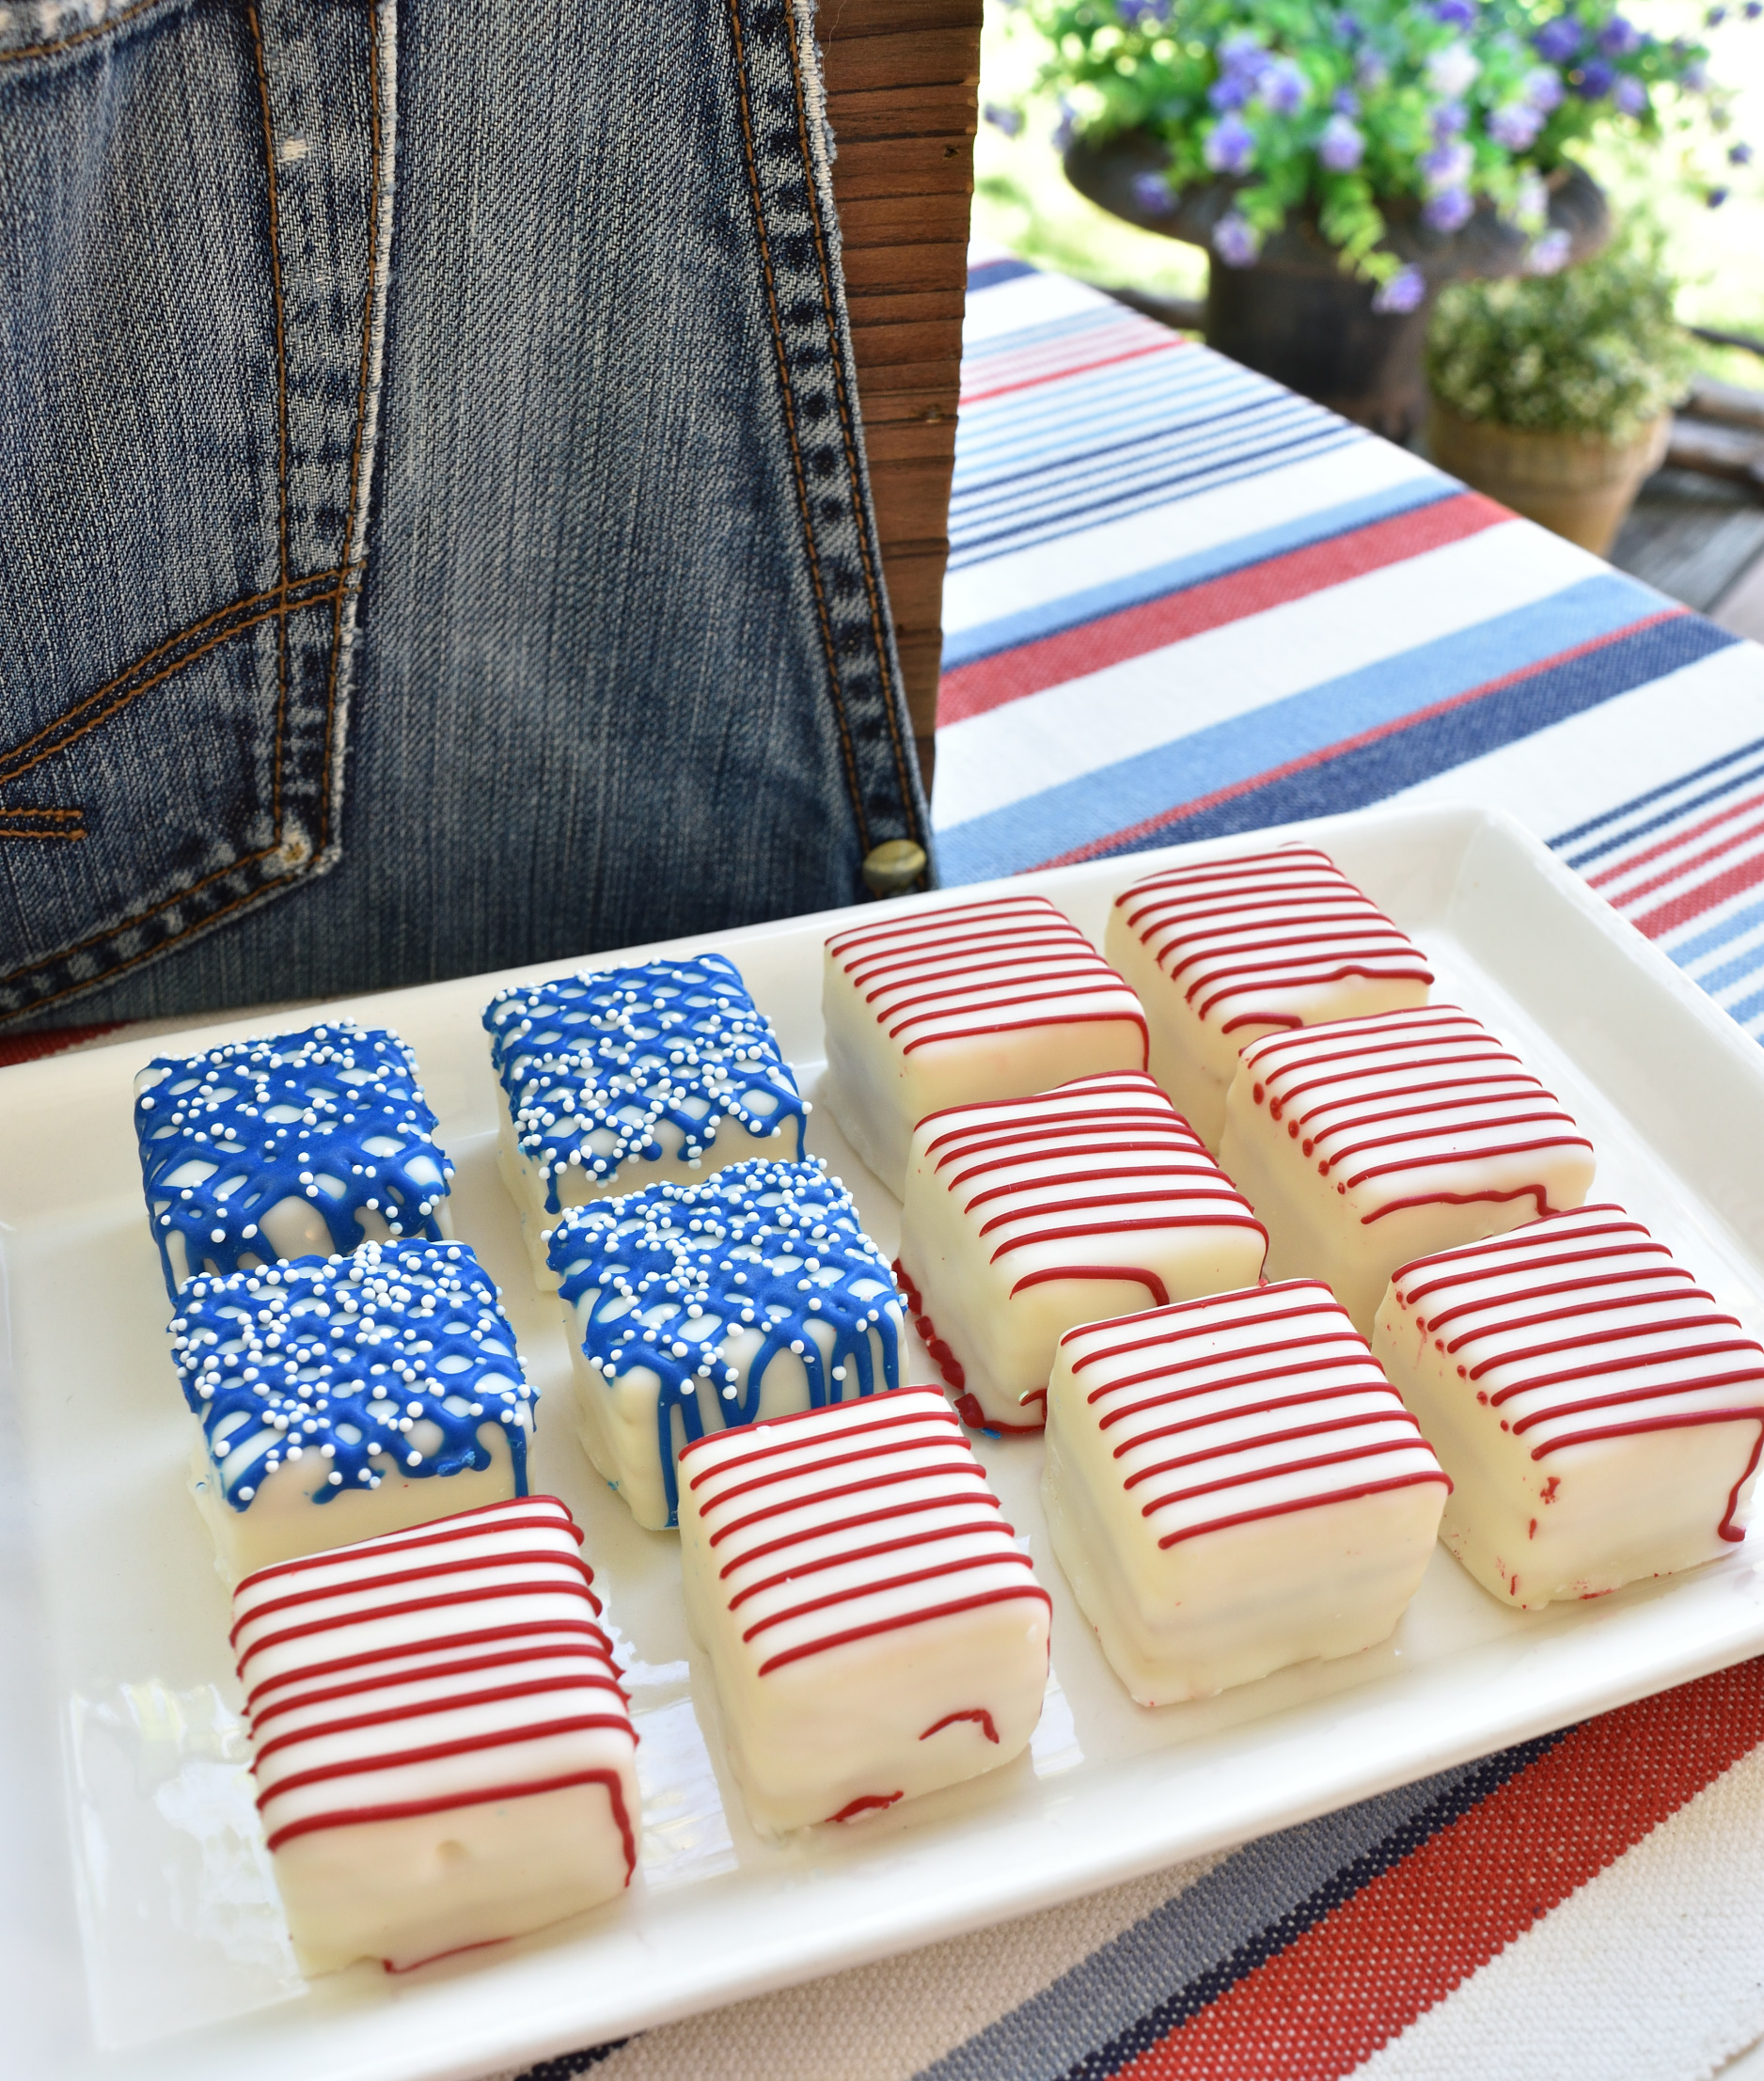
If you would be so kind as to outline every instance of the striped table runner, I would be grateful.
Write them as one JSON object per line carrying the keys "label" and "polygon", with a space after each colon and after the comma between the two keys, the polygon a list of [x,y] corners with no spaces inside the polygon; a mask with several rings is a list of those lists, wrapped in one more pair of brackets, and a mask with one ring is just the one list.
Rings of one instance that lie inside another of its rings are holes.
{"label": "striped table runner", "polygon": [[[997,254],[974,256],[952,527],[934,818],[945,881],[962,882],[1394,800],[1498,802],[1521,817],[1757,1035],[1764,1036],[1764,654],[1388,445],[1078,285]],[[530,2069],[537,2081],[591,2070],[606,2081],[1694,2081],[1764,2034],[1764,1663],[1748,1663],[1214,1858],[969,1938]]]}

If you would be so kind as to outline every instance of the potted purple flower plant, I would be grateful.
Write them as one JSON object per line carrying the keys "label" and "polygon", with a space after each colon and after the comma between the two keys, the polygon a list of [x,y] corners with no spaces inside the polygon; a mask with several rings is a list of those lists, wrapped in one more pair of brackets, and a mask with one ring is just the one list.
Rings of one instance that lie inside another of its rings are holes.
{"label": "potted purple flower plant", "polygon": [[[1205,336],[1230,355],[1400,439],[1425,413],[1422,354],[1434,296],[1450,280],[1553,271],[1596,253],[1611,231],[1601,191],[1572,156],[1574,146],[1614,130],[1649,139],[1724,116],[1701,44],[1654,38],[1606,0],[1029,0],[1026,14],[1048,45],[1035,91],[1059,96],[1068,112],[1058,137],[1069,180],[1093,200],[1141,228],[1205,246],[1210,257]],[[1764,15],[1764,0],[1744,0],[1740,13]],[[1725,193],[1710,178],[1705,188],[1711,204]]]}

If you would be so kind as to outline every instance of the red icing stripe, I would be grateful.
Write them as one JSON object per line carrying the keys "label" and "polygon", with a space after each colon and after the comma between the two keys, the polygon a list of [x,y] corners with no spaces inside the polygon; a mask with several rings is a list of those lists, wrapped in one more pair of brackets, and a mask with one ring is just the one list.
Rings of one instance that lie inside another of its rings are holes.
{"label": "red icing stripe", "polygon": [[[1009,1565],[1032,1569],[1030,1557],[1013,1549],[1000,1547],[988,1553],[956,1558],[933,1566],[867,1582],[805,1600],[757,1620],[742,1633],[743,1642],[749,1642],[770,1629],[840,1605],[962,1573]],[[994,1537],[1002,1538],[1002,1529],[999,1527]]]}
{"label": "red icing stripe", "polygon": [[939,1605],[921,1608],[892,1618],[882,1619],[830,1634],[774,1655],[762,1664],[757,1674],[763,1677],[773,1670],[850,1643],[892,1632],[926,1624],[940,1617],[959,1616],[1000,1602],[1027,1600],[1038,1600],[1051,1610],[1051,1599],[1047,1591],[1032,1581],[1021,1585],[984,1592]]}
{"label": "red icing stripe", "polygon": [[[1245,1486],[1343,1465],[1393,1453],[1429,1449],[1416,1427],[1415,1436],[1362,1445],[1218,1477],[1167,1492],[1141,1506],[1142,1517],[1150,1518],[1160,1508]],[[1344,1490],[1318,1490],[1282,1507],[1285,1508],[1313,1507],[1343,1499]],[[1195,1536],[1198,1528],[1189,1528],[1159,1540],[1160,1548]],[[1442,1473],[1424,1470],[1407,1478],[1416,1481],[1445,1478]],[[1390,1418],[1368,1417],[1367,1423],[1395,1421],[1395,1412]],[[1208,1454],[1196,1458],[1211,1459],[1220,1456]]]}
{"label": "red icing stripe", "polygon": [[[919,1472],[930,1476],[959,1461],[946,1457],[963,1444],[955,1426],[951,1422],[947,1434],[939,1424],[933,1434],[866,1444],[855,1450],[840,1449],[787,1468],[769,1468],[702,1499],[700,1506],[701,1517],[741,1497],[788,1482],[905,1453],[947,1456],[930,1459]],[[748,1468],[769,1455],[757,1454],[706,1470],[699,1479]],[[798,1502],[818,1500],[816,1490],[797,1496]],[[799,1445],[788,1449],[801,1453],[805,1448]]]}
{"label": "red icing stripe", "polygon": [[[235,1589],[236,1598],[261,1582],[291,1573],[347,1564],[366,1551],[375,1555],[419,1549],[508,1531],[535,1530],[565,1532],[580,1546],[585,1536],[559,1498],[530,1495],[516,1502],[480,1506],[402,1534],[388,1534],[345,1547],[269,1565],[243,1578]],[[551,1503],[559,1515],[528,1515],[533,1506]]]}
{"label": "red icing stripe", "polygon": [[862,1795],[852,1800],[836,1813],[828,1817],[826,1824],[846,1822],[868,1811],[884,1810],[900,1801],[905,1795],[901,1790],[884,1795]]}
{"label": "red icing stripe", "polygon": [[[1313,1312],[1317,1304],[1334,1308],[1333,1293],[1324,1282],[1314,1280],[1287,1280],[1230,1293],[1208,1295],[1144,1313],[1130,1319],[1135,1330],[1169,1316],[1185,1315],[1230,1302],[1248,1302],[1268,1294],[1285,1295],[1307,1291],[1325,1296],[1324,1301],[1280,1314],[1267,1314],[1259,1309],[1217,1327],[1221,1330],[1257,1326],[1266,1321],[1286,1319]],[[1142,1341],[1099,1348],[1073,1362],[1074,1374],[1101,1360],[1163,1341],[1165,1332],[1159,1332]],[[1064,1333],[1061,1341],[1063,1345],[1078,1337],[1096,1334],[1099,1328],[1124,1326],[1085,1324]]]}
{"label": "red icing stripe", "polygon": [[[447,1608],[519,1597],[577,1598],[599,1614],[599,1608],[584,1586],[563,1583],[525,1581],[518,1583],[428,1597],[412,1601],[385,1605],[367,1611],[339,1615],[283,1629],[251,1644],[238,1659],[236,1666],[243,1681],[245,1666],[259,1654],[302,1638]],[[407,1641],[402,1644],[402,1651],[409,1651],[417,1643]]]}
{"label": "red icing stripe", "polygon": [[[338,1657],[263,1679],[246,1694],[246,1713],[260,1717],[269,1711],[257,1702],[271,1691],[350,1671],[367,1669],[395,1662],[412,1662],[435,1652],[440,1643],[430,1641],[404,1641]],[[490,1631],[449,1636],[444,1645],[455,1648],[499,1645],[517,1638],[532,1639],[558,1634],[577,1634],[592,1644],[594,1651],[613,1663],[612,1642],[599,1626],[584,1621],[554,1618],[498,1626]],[[276,1701],[277,1711],[283,1703],[302,1702],[298,1699]],[[534,1652],[554,1652],[548,1646]],[[387,1682],[404,1679],[387,1675]]]}
{"label": "red icing stripe", "polygon": [[[511,1747],[554,1737],[588,1731],[617,1731],[636,1739],[628,1716],[622,1713],[574,1715],[546,1722],[531,1723],[418,1747],[335,1761],[297,1772],[260,1790],[255,1804],[264,1811],[274,1801],[314,1785],[394,1769],[406,1768],[495,1748]],[[459,1803],[450,1796],[440,1796],[436,1804],[442,1807]]]}
{"label": "red icing stripe", "polygon": [[[785,1455],[803,1455],[825,1443],[838,1458],[838,1449],[849,1440],[867,1437],[883,1430],[935,1423],[939,1416],[948,1417],[939,1398],[937,1408],[925,1407],[907,1413],[887,1415],[875,1421],[844,1425],[826,1440],[812,1438],[805,1443],[795,1440],[756,1449],[731,1451],[694,1476],[687,1488],[694,1492],[707,1480],[737,1467],[747,1467]],[[929,1438],[879,1449],[914,1449],[933,1447],[940,1441]],[[835,1461],[825,1458],[803,1461],[801,1471],[810,1472]],[[742,1427],[746,1434],[771,1427],[769,1418],[762,1425]],[[822,1411],[792,1411],[793,1416],[820,1415]],[[737,1491],[729,1490],[716,1499],[719,1503]],[[692,1442],[696,1445],[711,1442],[708,1438]]]}
{"label": "red icing stripe", "polygon": [[[1155,1306],[1168,1304],[1169,1293],[1159,1275],[1142,1268],[1102,1265],[1067,1265],[1027,1273],[1012,1285],[1010,1298],[1037,1285],[1069,1281],[1085,1282],[1115,1282],[1140,1285],[1151,1297]],[[1110,1234],[1110,1229],[1068,1230],[1061,1233],[1070,1235]],[[1199,1225],[1166,1222],[1155,1223],[1128,1223],[1122,1226],[1158,1226]]]}
{"label": "red icing stripe", "polygon": [[333,1828],[391,1821],[543,1794],[581,1785],[600,1784],[606,1792],[614,1820],[621,1833],[625,1856],[627,1886],[636,1866],[636,1841],[617,1772],[594,1768],[544,1780],[487,1787],[443,1798],[404,1802],[323,1813],[294,1821],[268,1835],[267,1847],[272,1852],[297,1837]]}
{"label": "red icing stripe", "polygon": [[254,1748],[254,1769],[277,1751],[330,1736],[474,1707],[561,1691],[577,1692],[586,1689],[608,1689],[628,1704],[624,1693],[608,1668],[606,1672],[573,1673],[465,1693],[460,1693],[312,1725],[276,1736]]}
{"label": "red icing stripe", "polygon": [[[727,1600],[732,1613],[755,1595],[791,1582],[862,1561],[903,1553],[910,1549],[961,1537],[980,1536],[995,1539],[1013,1537],[1013,1528],[1000,1521],[981,1522],[969,1521],[895,1537],[878,1543],[838,1551],[812,1561],[794,1563],[784,1570],[747,1585]],[[719,1580],[751,1562],[757,1555],[744,1555],[719,1570]]]}
{"label": "red icing stripe", "polygon": [[920,1470],[906,1470],[823,1490],[814,1496],[791,1498],[756,1511],[719,1529],[708,1538],[713,1549],[728,1537],[754,1524],[804,1508],[811,1503],[841,1500],[862,1493],[916,1481],[975,1479],[984,1484],[984,1473],[975,1461],[971,1466],[950,1465]]}
{"label": "red icing stripe", "polygon": [[921,1733],[918,1739],[924,1742],[950,1725],[967,1722],[978,1723],[986,1740],[996,1745],[1000,1741],[990,1712],[984,1709],[969,1709],[947,1714]]}
{"label": "red icing stripe", "polygon": [[1764,1661],[1755,1661],[1591,1720],[1314,1925],[1301,1936],[1114,2073],[1123,2081],[1340,2081],[1764,1741]]}
{"label": "red icing stripe", "polygon": [[1453,1485],[1442,1470],[1436,1469],[1379,1481],[1368,1482],[1238,1512],[1163,1536],[1158,1543],[1162,1551],[1189,1539],[1239,1525],[1330,1506],[1432,1482],[1443,1484],[1449,1492]]}
{"label": "red icing stripe", "polygon": [[[228,1632],[229,1644],[235,1644],[243,1628],[281,1612],[323,1600],[366,1596],[440,1577],[539,1564],[579,1570],[585,1589],[593,1580],[591,1571],[579,1557],[530,1550],[469,1556],[370,1576],[340,1576],[329,1582],[266,1600],[244,1611]],[[591,1590],[587,1592],[598,1616],[604,1608]],[[333,1622],[343,1623],[354,1614],[339,1613]],[[375,1616],[371,1610],[359,1616]]]}
{"label": "red icing stripe", "polygon": [[1012,1528],[1002,1521],[1002,1505],[988,1491],[982,1494],[955,1496],[936,1495],[869,1511],[829,1523],[808,1525],[759,1546],[749,1548],[719,1569],[719,1580],[725,1580],[738,1569],[812,1539],[831,1537],[932,1511],[991,1507],[1001,1513],[998,1528],[1004,1537],[1014,1536]]}
{"label": "red icing stripe", "polygon": [[[267,1721],[291,1710],[333,1703],[349,1697],[381,1694],[402,1685],[512,1665],[529,1667],[538,1663],[560,1658],[584,1660],[597,1668],[616,1670],[616,1664],[587,1642],[560,1641],[548,1646],[535,1646],[424,1664],[402,1674],[384,1672],[373,1677],[276,1701],[253,1715],[254,1733]],[[436,1645],[413,1651],[419,1656],[444,1651]]]}
{"label": "red icing stripe", "polygon": [[731,1460],[743,1456],[742,1449],[751,1445],[762,1430],[769,1432],[786,1426],[827,1420],[834,1409],[843,1412],[850,1421],[838,1427],[842,1435],[849,1435],[869,1427],[869,1424],[857,1419],[874,1419],[878,1411],[896,1409],[905,1398],[926,1391],[910,1385],[855,1401],[793,1411],[724,1431],[709,1433],[682,1446],[676,1458],[682,1461],[696,1451],[728,1447]]}

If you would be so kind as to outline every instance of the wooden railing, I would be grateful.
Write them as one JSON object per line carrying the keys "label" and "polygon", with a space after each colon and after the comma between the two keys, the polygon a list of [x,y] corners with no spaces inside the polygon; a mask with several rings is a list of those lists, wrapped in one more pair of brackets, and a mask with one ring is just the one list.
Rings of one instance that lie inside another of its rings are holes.
{"label": "wooden railing", "polygon": [[828,112],[838,149],[833,169],[864,429],[886,574],[914,734],[927,787],[931,783],[950,489],[953,456],[977,101],[982,0],[822,0],[816,24],[825,60]]}

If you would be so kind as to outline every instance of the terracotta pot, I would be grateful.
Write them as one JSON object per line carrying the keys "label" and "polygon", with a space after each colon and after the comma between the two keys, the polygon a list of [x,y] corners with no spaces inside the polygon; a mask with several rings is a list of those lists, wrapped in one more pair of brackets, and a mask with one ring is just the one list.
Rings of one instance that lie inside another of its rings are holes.
{"label": "terracotta pot", "polygon": [[[1064,155],[1066,178],[1087,197],[1135,227],[1209,249],[1205,339],[1218,351],[1400,442],[1412,437],[1425,422],[1427,399],[1422,358],[1434,296],[1448,280],[1518,274],[1531,242],[1483,205],[1455,235],[1433,232],[1422,222],[1413,201],[1389,207],[1388,244],[1427,279],[1427,296],[1416,310],[1404,314],[1376,312],[1372,288],[1342,271],[1338,255],[1309,219],[1295,219],[1265,246],[1254,267],[1227,268],[1209,254],[1213,229],[1233,206],[1237,184],[1224,180],[1173,196],[1163,207],[1147,208],[1135,191],[1136,177],[1165,165],[1164,148],[1143,134],[1126,133],[1099,147],[1077,140]],[[1570,263],[1589,258],[1608,241],[1612,226],[1602,191],[1582,169],[1567,166],[1550,178],[1551,227],[1568,231]]]}
{"label": "terracotta pot", "polygon": [[1435,398],[1431,402],[1427,431],[1431,459],[1441,468],[1567,539],[1602,556],[1608,551],[1643,481],[1663,461],[1671,432],[1672,415],[1662,414],[1626,443],[1618,444],[1595,435],[1520,430],[1495,422],[1464,419]]}

